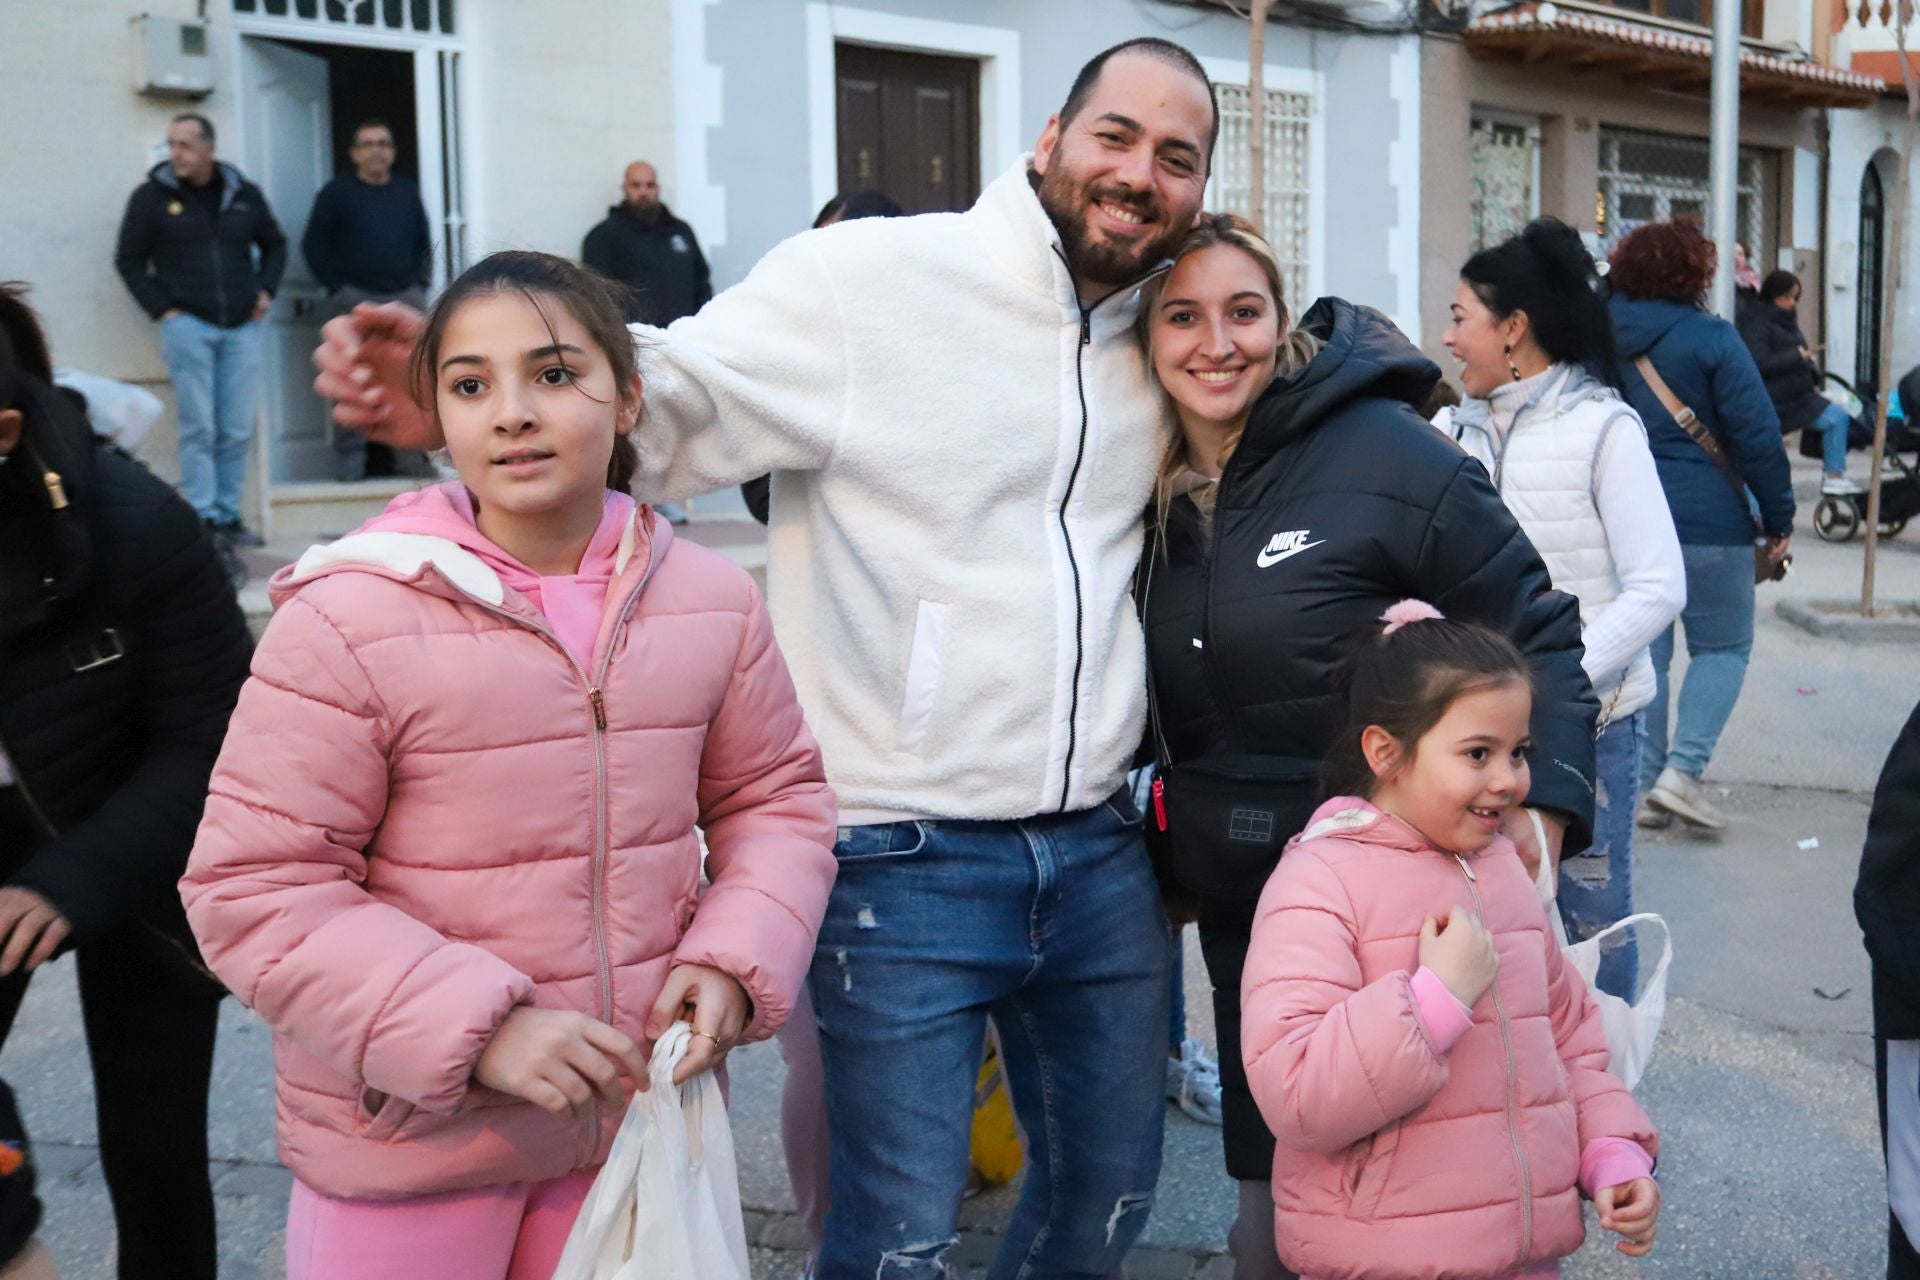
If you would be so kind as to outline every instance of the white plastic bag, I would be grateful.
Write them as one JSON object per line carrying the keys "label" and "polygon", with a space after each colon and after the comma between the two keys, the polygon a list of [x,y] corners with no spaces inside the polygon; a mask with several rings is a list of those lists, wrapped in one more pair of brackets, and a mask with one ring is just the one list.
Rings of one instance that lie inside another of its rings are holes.
{"label": "white plastic bag", "polygon": [[[1661,915],[1638,912],[1610,925],[1579,943],[1569,943],[1557,905],[1557,879],[1548,868],[1545,831],[1536,812],[1528,810],[1542,854],[1536,877],[1536,887],[1545,906],[1554,935],[1587,986],[1600,1011],[1604,1036],[1609,1049],[1610,1069],[1631,1090],[1636,1088],[1645,1070],[1664,1019],[1666,986],[1672,956],[1671,933]],[[1599,989],[1596,981],[1605,939],[1642,925],[1659,925],[1661,950],[1650,977],[1642,984],[1637,1002],[1632,1003]]]}
{"label": "white plastic bag", "polygon": [[137,450],[164,412],[164,403],[144,387],[75,369],[61,367],[54,370],[54,384],[79,392],[87,401],[88,416],[96,432],[109,437],[127,451]]}
{"label": "white plastic bag", "polygon": [[554,1280],[750,1280],[731,1130],[714,1072],[705,1071],[676,1087],[670,1075],[686,1053],[692,1028],[679,1021],[655,1045],[650,1064],[651,1089],[634,1095],[606,1162],[585,1199],[554,1274]]}

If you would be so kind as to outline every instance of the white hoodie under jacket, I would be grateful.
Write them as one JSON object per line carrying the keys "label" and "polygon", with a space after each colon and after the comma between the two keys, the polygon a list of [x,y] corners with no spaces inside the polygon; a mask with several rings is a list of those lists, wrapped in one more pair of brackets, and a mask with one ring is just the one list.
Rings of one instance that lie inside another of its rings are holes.
{"label": "white hoodie under jacket", "polygon": [[1141,738],[1144,709],[1143,646],[1130,595],[1144,511],[1171,425],[1132,329],[1139,291],[1131,285],[1083,309],[1052,226],[1029,183],[1025,157],[964,213],[853,221],[798,235],[771,250],[746,279],[666,330],[636,326],[647,407],[639,428],[642,497],[683,498],[773,471],[767,585],[774,624],[848,825],[914,818],[1010,819],[1093,807],[1117,788]]}

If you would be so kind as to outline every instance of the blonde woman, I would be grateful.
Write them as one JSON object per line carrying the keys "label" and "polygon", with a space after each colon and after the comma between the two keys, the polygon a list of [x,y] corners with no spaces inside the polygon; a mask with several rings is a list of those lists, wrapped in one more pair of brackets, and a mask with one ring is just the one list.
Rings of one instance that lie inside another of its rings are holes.
{"label": "blonde woman", "polygon": [[[1533,800],[1553,831],[1583,849],[1590,840],[1596,704],[1582,667],[1576,602],[1552,590],[1545,567],[1478,465],[1428,427],[1418,412],[1439,373],[1381,313],[1329,297],[1290,326],[1279,268],[1269,245],[1237,215],[1204,215],[1142,304],[1141,330],[1154,374],[1170,400],[1180,428],[1161,469],[1138,591],[1148,643],[1153,742],[1163,776],[1150,825],[1161,832],[1166,878],[1191,899],[1212,984],[1220,1046],[1227,1171],[1241,1183],[1240,1214],[1230,1240],[1238,1280],[1287,1276],[1288,1241],[1274,1239],[1270,1182],[1275,1143],[1250,1094],[1241,1056],[1240,980],[1258,897],[1288,838],[1303,827],[1319,798],[1318,771],[1348,710],[1341,670],[1350,639],[1397,601],[1418,596],[1453,617],[1494,627],[1516,641],[1535,669]],[[1417,939],[1407,939],[1408,970],[1415,968]]]}

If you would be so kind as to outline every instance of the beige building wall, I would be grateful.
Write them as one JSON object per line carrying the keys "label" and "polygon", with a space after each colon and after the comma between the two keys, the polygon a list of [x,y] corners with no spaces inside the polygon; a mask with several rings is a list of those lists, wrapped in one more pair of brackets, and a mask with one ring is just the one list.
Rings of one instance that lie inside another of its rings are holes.
{"label": "beige building wall", "polygon": [[[1447,312],[1470,241],[1471,120],[1476,107],[1536,117],[1541,123],[1540,209],[1582,231],[1596,231],[1600,129],[1604,126],[1632,128],[1707,139],[1709,122],[1706,98],[1631,85],[1618,77],[1576,70],[1548,61],[1525,67],[1475,59],[1458,40],[1423,40],[1421,267],[1421,311],[1425,350],[1446,369],[1453,368],[1440,342],[1447,320]],[[1818,273],[1818,201],[1795,200],[1821,150],[1816,111],[1791,112],[1747,103],[1741,120],[1741,143],[1774,150],[1780,158],[1769,219],[1777,228],[1777,243],[1811,250],[1801,269]],[[1796,203],[1800,205],[1804,226],[1794,226]],[[1817,285],[1810,280],[1806,293],[1817,298]]]}

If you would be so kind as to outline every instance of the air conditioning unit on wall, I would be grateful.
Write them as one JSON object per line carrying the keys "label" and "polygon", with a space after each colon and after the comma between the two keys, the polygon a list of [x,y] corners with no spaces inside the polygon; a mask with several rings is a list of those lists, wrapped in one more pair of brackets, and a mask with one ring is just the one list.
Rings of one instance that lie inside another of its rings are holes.
{"label": "air conditioning unit on wall", "polygon": [[142,13],[131,20],[134,50],[134,83],[137,93],[201,99],[214,91],[213,70],[209,47],[209,23],[203,19],[181,19]]}

